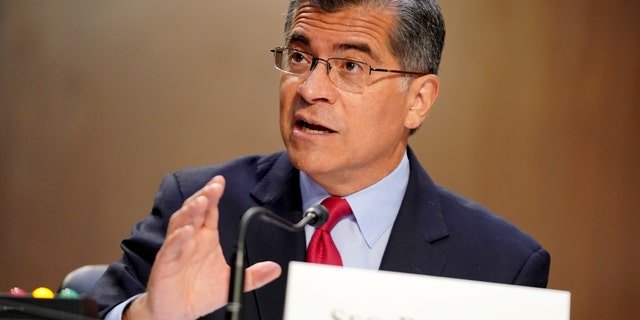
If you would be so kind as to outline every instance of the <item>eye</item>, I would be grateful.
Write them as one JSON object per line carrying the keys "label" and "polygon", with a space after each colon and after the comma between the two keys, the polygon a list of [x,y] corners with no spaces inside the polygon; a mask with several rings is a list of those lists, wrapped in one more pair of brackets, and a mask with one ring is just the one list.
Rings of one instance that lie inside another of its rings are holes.
{"label": "eye", "polygon": [[343,69],[351,73],[359,73],[364,70],[363,66],[359,63],[355,61],[347,60],[345,60],[343,65]]}
{"label": "eye", "polygon": [[334,61],[335,65],[343,76],[354,77],[362,77],[367,71],[367,64],[355,60],[345,59],[336,58]]}
{"label": "eye", "polygon": [[304,55],[301,53],[296,51],[292,51],[289,54],[289,58],[287,59],[293,63],[298,64],[305,63],[306,60]]}

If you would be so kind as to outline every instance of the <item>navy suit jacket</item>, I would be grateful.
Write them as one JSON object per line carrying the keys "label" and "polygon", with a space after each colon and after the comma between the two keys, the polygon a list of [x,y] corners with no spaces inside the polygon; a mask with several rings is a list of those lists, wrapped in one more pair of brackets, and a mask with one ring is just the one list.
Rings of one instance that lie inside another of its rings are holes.
{"label": "navy suit jacket", "polygon": [[[535,240],[502,218],[493,214],[481,206],[435,184],[420,165],[409,147],[410,177],[405,195],[379,269],[384,270],[541,287],[546,287],[551,257]],[[119,261],[112,263],[97,284],[92,295],[99,304],[102,316],[114,306],[135,294],[144,292],[154,257],[164,241],[169,217],[180,208],[184,200],[201,188],[215,175],[224,175],[227,181],[226,189],[220,203],[219,232],[223,251],[228,261],[236,242],[240,218],[247,209],[254,206],[262,206],[293,222],[300,220],[302,207],[299,183],[299,171],[293,167],[285,151],[269,155],[244,157],[222,165],[187,169],[165,176],[157,193],[151,214],[135,226],[130,237],[122,241],[123,256]],[[306,248],[304,232],[291,233],[257,219],[249,228],[246,241],[246,257],[248,264],[269,260],[278,262],[284,271],[280,278],[260,289],[244,294],[244,319],[282,320],[288,265],[288,261],[304,261]],[[205,319],[224,319],[224,312],[219,309]]]}

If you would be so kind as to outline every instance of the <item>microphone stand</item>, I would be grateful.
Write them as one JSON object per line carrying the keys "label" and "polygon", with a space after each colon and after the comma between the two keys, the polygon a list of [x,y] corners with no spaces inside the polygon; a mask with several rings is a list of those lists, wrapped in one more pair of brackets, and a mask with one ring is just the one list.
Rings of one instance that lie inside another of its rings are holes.
{"label": "microphone stand", "polygon": [[323,205],[315,205],[306,210],[303,218],[298,223],[294,224],[289,221],[262,207],[253,207],[248,209],[243,215],[240,222],[239,231],[236,249],[232,256],[231,261],[233,265],[231,267],[228,302],[225,319],[228,320],[241,320],[242,296],[244,289],[244,279],[245,275],[244,270],[245,240],[248,227],[250,222],[257,216],[262,216],[265,221],[271,222],[288,231],[294,232],[303,228],[308,224],[317,227],[323,225],[328,219],[328,211]]}

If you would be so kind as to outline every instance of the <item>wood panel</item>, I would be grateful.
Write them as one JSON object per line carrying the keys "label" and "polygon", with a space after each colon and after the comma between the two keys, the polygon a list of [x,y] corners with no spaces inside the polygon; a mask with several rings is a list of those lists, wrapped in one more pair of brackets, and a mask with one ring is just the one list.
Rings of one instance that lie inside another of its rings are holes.
{"label": "wood panel", "polygon": [[[119,256],[118,242],[148,211],[155,191],[162,175],[180,168],[224,161],[243,154],[265,153],[281,149],[277,121],[277,72],[273,69],[268,49],[282,43],[282,21],[287,1],[268,1],[176,3],[172,1],[125,1],[93,2],[67,0],[54,2],[34,1],[0,1],[0,206],[0,251],[3,263],[0,290],[16,285],[30,289],[42,285],[56,287],[66,273],[79,265],[110,262]],[[443,92],[431,116],[410,142],[435,180],[493,209],[539,239],[552,252],[551,288],[573,291],[572,319],[627,319],[640,312],[639,238],[639,127],[640,40],[639,3],[626,1],[553,1],[521,2],[490,0],[463,2],[442,0],[448,33],[441,75]]]}

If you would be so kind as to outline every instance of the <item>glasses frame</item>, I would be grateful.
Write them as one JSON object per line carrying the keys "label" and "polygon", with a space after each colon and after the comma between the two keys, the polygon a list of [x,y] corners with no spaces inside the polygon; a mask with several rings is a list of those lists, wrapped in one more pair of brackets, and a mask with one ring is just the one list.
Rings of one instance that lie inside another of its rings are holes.
{"label": "glasses frame", "polygon": [[[277,61],[274,61],[276,69],[289,74],[300,75],[304,74],[313,70],[317,67],[318,61],[324,61],[327,67],[327,73],[328,75],[332,67],[330,61],[333,60],[352,61],[352,62],[367,66],[369,70],[368,74],[370,75],[374,72],[396,73],[409,75],[420,76],[432,74],[428,72],[419,72],[400,70],[377,68],[372,67],[371,65],[365,62],[357,60],[344,58],[331,58],[323,59],[316,56],[310,53],[300,50],[287,47],[279,46],[270,50],[274,55],[274,59]],[[303,73],[296,73],[282,69],[283,68],[278,67],[278,63],[276,58],[278,53],[283,54],[284,50],[288,50],[306,55],[312,58],[309,70]]]}

